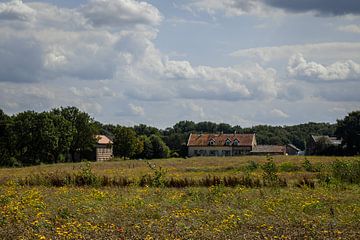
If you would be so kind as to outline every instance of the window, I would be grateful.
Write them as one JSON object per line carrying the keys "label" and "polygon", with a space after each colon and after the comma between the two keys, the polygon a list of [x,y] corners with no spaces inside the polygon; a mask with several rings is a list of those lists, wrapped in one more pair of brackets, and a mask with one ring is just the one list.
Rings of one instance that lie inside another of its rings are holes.
{"label": "window", "polygon": [[227,146],[231,145],[231,140],[230,139],[226,139],[225,144],[225,145],[229,145]]}
{"label": "window", "polygon": [[239,142],[236,138],[233,143],[233,145],[238,146],[239,144]]}
{"label": "window", "polygon": [[216,140],[212,139],[209,141],[209,145],[215,145],[215,141]]}

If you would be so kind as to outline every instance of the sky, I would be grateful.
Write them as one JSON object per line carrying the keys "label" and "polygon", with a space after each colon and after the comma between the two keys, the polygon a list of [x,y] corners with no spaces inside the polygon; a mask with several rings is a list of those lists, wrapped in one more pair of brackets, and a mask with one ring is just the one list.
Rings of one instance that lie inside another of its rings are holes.
{"label": "sky", "polygon": [[247,127],[260,124],[279,125],[291,125],[309,122],[333,122],[360,108],[360,0],[152,0],[146,1],[124,0],[61,0],[0,0],[0,107],[6,114],[15,114],[26,110],[45,111],[62,106],[75,106],[88,113],[97,121],[130,126],[141,123],[161,128],[169,127],[182,120],[222,122]]}

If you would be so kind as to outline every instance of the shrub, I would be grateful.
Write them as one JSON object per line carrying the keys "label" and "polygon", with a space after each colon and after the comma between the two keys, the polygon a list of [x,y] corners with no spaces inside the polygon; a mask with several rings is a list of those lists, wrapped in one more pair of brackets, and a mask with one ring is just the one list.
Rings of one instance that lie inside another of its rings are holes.
{"label": "shrub", "polygon": [[251,172],[257,170],[259,168],[259,164],[252,160],[253,161],[249,161],[245,168],[246,171]]}
{"label": "shrub", "polygon": [[165,187],[167,182],[166,177],[166,170],[164,170],[160,165],[157,169],[156,166],[157,165],[152,165],[150,162],[146,161],[146,162],[151,170],[153,170],[153,175],[147,175],[143,176],[141,181],[147,181],[150,186],[157,187]]}
{"label": "shrub", "polygon": [[305,159],[303,163],[302,162],[302,167],[303,167],[305,171],[312,172],[313,172],[313,166],[309,160],[305,157]]}
{"label": "shrub", "polygon": [[352,183],[360,184],[360,160],[358,160],[351,162],[347,162],[339,160],[335,160],[331,165],[331,169],[332,177],[337,180],[341,182]]}
{"label": "shrub", "polygon": [[263,180],[265,185],[275,186],[278,182],[277,167],[275,163],[274,162],[272,157],[268,157],[266,163],[262,165],[263,173]]}

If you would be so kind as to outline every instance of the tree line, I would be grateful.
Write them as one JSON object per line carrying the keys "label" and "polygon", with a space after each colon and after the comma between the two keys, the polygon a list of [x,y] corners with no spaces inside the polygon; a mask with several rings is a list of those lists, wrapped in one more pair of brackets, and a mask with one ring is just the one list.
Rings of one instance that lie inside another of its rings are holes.
{"label": "tree line", "polygon": [[310,122],[292,126],[278,126],[260,125],[248,128],[243,128],[238,125],[232,126],[225,123],[215,123],[207,121],[196,123],[192,121],[180,121],[173,126],[165,129],[160,129],[143,124],[128,127],[110,124],[103,124],[95,120],[88,114],[75,107],[62,107],[46,112],[25,111],[11,116],[6,115],[0,108],[0,165],[11,166],[33,165],[41,163],[73,162],[91,158],[96,142],[95,134],[103,134],[113,140],[114,156],[124,158],[139,158],[144,159],[186,156],[187,152],[186,143],[190,133],[256,133],[257,144],[283,145],[291,143],[301,149],[305,149],[310,135],[325,135],[342,137],[347,154],[359,154],[360,138],[360,111],[352,112],[342,120],[338,120],[336,124]]}

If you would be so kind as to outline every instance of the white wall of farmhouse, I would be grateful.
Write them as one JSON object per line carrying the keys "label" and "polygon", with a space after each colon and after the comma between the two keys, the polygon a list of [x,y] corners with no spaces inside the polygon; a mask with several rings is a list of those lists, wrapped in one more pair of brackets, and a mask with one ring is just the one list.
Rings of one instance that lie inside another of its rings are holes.
{"label": "white wall of farmhouse", "polygon": [[252,149],[252,147],[242,146],[189,146],[188,149],[188,155],[191,156],[236,156],[248,154]]}
{"label": "white wall of farmhouse", "polygon": [[96,148],[96,161],[105,161],[110,160],[113,156],[113,149],[112,145],[98,145]]}

